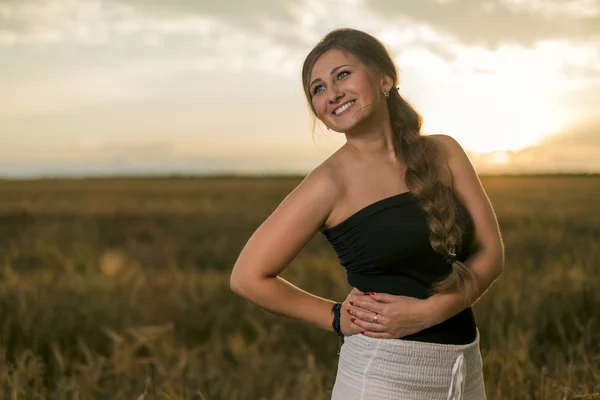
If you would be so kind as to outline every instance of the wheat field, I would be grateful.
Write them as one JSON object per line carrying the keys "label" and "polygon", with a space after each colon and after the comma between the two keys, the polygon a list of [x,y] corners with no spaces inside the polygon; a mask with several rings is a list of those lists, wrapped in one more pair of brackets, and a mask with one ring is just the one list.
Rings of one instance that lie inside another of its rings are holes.
{"label": "wheat field", "polygon": [[[337,336],[270,314],[231,293],[228,275],[246,239],[300,181],[301,177],[242,178],[181,178],[0,181],[0,399],[328,399],[336,372]],[[497,214],[506,248],[506,271],[474,307],[480,331],[488,399],[600,399],[600,176],[531,176],[527,177],[482,177],[482,181]],[[332,300],[342,301],[351,289],[333,251],[321,235],[317,235],[285,271],[282,277],[305,290]]]}

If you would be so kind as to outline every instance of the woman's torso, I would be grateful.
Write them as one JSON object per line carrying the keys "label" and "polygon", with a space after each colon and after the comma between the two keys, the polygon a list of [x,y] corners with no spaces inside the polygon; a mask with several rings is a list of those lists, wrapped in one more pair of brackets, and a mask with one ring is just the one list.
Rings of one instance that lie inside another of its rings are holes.
{"label": "woman's torso", "polygon": [[[336,252],[342,266],[346,269],[348,283],[362,291],[370,291],[402,295],[423,299],[428,298],[431,285],[444,277],[452,270],[444,260],[444,256],[434,251],[430,243],[426,214],[418,200],[403,183],[401,169],[392,164],[365,165],[370,171],[359,172],[360,163],[354,163],[341,172],[340,186],[346,191],[345,200],[339,202],[322,232]],[[450,344],[464,344],[472,342],[476,336],[476,326],[472,308],[467,309],[442,323],[401,339]],[[463,262],[469,254],[474,230],[472,221],[466,208],[455,198],[457,205],[457,220],[463,232],[462,246],[457,251],[457,258]],[[337,166],[351,164],[339,162]],[[393,187],[395,192],[389,193]]]}

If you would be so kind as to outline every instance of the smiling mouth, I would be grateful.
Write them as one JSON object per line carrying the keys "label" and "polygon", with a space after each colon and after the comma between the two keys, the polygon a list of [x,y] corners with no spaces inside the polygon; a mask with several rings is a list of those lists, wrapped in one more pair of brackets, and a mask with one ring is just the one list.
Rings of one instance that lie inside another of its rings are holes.
{"label": "smiling mouth", "polygon": [[352,107],[352,106],[355,102],[355,100],[353,100],[349,102],[336,109],[332,114],[338,116],[344,113],[350,108]]}

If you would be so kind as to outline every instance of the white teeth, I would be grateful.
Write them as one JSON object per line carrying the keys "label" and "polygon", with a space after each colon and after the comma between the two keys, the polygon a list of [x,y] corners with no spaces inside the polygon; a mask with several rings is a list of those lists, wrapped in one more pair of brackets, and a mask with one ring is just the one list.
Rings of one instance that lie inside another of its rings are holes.
{"label": "white teeth", "polygon": [[336,115],[339,114],[344,111],[348,108],[353,104],[354,104],[354,101],[350,101],[352,102],[347,103],[341,107],[335,110],[334,112]]}

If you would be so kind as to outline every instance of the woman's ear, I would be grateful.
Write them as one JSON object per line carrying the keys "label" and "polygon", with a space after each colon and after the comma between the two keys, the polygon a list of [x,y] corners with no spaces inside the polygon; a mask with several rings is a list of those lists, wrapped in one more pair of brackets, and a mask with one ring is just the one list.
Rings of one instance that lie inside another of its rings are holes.
{"label": "woman's ear", "polygon": [[389,92],[393,89],[394,85],[394,80],[390,77],[385,75],[381,77],[380,86],[381,84],[381,91],[385,92]]}

